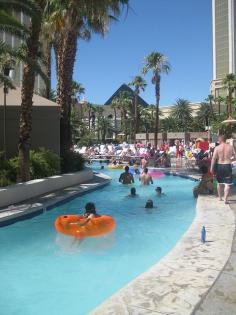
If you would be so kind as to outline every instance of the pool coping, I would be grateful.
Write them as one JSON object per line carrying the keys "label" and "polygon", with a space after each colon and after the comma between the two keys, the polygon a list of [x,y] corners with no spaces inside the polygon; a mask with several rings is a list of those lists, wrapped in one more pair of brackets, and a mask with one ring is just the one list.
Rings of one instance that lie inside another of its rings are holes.
{"label": "pool coping", "polygon": [[[202,302],[213,285],[221,274],[230,257],[235,229],[235,216],[229,205],[226,205],[222,202],[218,201],[215,196],[199,196],[196,206],[196,215],[191,225],[186,232],[171,251],[152,267],[127,284],[90,313],[90,315],[107,315],[114,314],[118,315],[147,314],[169,314],[180,315],[194,314],[198,307]],[[202,226],[206,226],[207,234],[207,241],[204,245],[200,239]],[[168,174],[176,175],[194,180],[198,180],[198,176],[189,176],[180,172],[168,172]]]}
{"label": "pool coping", "polygon": [[9,225],[16,223],[16,222],[26,220],[42,214],[47,211],[51,210],[55,207],[63,204],[78,197],[88,193],[102,188],[107,185],[111,182],[111,178],[105,174],[94,172],[94,176],[93,179],[80,184],[68,187],[33,198],[4,208],[0,208],[0,228]]}

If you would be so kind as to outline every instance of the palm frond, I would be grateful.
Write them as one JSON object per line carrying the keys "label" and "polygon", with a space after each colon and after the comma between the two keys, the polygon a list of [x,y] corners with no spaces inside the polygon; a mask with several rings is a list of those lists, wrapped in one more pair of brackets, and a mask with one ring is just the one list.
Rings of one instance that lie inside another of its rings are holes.
{"label": "palm frond", "polygon": [[20,38],[25,39],[26,36],[29,32],[27,28],[19,22],[16,18],[2,10],[0,10],[0,30],[1,30],[14,35]]}

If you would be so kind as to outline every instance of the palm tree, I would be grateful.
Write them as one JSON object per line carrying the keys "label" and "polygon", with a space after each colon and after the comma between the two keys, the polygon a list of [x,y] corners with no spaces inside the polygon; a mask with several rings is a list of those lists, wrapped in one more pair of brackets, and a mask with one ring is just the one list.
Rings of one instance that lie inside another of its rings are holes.
{"label": "palm tree", "polygon": [[111,107],[113,109],[114,113],[114,127],[115,139],[116,139],[118,131],[117,120],[117,111],[119,108],[119,100],[118,102],[117,98],[116,98],[112,100]]}
{"label": "palm tree", "polygon": [[207,102],[209,102],[211,113],[212,118],[214,119],[215,117],[213,105],[214,100],[214,96],[212,95],[208,95],[208,97],[204,100]]}
{"label": "palm tree", "polygon": [[[11,68],[16,61],[21,61],[25,59],[20,50],[16,48],[13,48],[1,40],[0,41],[0,83],[4,83],[5,87],[14,88],[12,83],[6,75],[4,70],[9,67]],[[7,12],[2,9],[0,11],[0,31],[6,32],[15,36],[19,38],[24,41],[29,32],[27,28],[23,25],[14,17],[8,12]],[[12,1],[8,1],[8,5],[12,5]],[[3,7],[4,9],[4,2]],[[17,5],[17,0],[16,3]]]}
{"label": "palm tree", "polygon": [[23,12],[30,17],[30,22],[28,28],[28,33],[25,40],[24,59],[23,77],[22,81],[21,98],[20,126],[19,131],[19,143],[18,147],[19,151],[19,172],[18,176],[21,181],[26,181],[30,179],[29,162],[29,154],[31,138],[32,124],[32,102],[36,72],[39,72],[44,78],[46,77],[38,64],[40,43],[39,44],[40,32],[41,32],[43,16],[46,3],[46,0],[39,0],[35,1],[27,0],[21,1],[17,0],[11,1],[1,0],[1,8],[9,11],[9,6],[16,11]]}
{"label": "palm tree", "polygon": [[184,99],[178,99],[175,104],[173,108],[171,113],[171,117],[175,119],[180,129],[185,132],[188,131],[192,122],[192,109],[191,109],[189,101]]}
{"label": "palm tree", "polygon": [[102,116],[98,119],[97,130],[100,135],[101,133],[101,139],[104,144],[106,142],[106,138],[107,134],[108,134],[113,131],[113,130],[110,119],[103,116]]}
{"label": "palm tree", "polygon": [[226,100],[224,97],[220,96],[218,96],[215,100],[216,103],[217,101],[218,105],[218,115],[221,115],[221,104],[225,102]]}
{"label": "palm tree", "polygon": [[136,76],[135,76],[133,80],[129,85],[134,87],[134,131],[133,140],[135,140],[135,136],[138,131],[139,124],[138,119],[138,98],[141,90],[144,91],[147,85],[145,80],[144,80],[142,76],[138,75]]}
{"label": "palm tree", "polygon": [[122,6],[127,5],[129,0],[84,0],[78,1],[72,0],[64,1],[52,0],[50,4],[53,8],[53,14],[49,17],[55,24],[60,26],[59,30],[55,35],[56,40],[54,46],[56,55],[57,77],[57,101],[61,108],[61,155],[63,156],[65,152],[69,150],[70,136],[69,112],[68,108],[71,103],[71,84],[73,76],[73,71],[77,47],[77,38],[90,39],[92,31],[103,35],[107,32],[109,23],[120,15]]}
{"label": "palm tree", "polygon": [[121,112],[121,128],[125,135],[125,139],[127,142],[128,131],[129,129],[129,133],[132,134],[132,121],[128,119],[131,117],[132,117],[132,105],[133,103],[132,98],[130,93],[126,91],[122,91],[124,92],[120,92],[118,96],[116,97],[117,107]]}
{"label": "palm tree", "polygon": [[145,64],[143,68],[143,73],[145,74],[149,72],[150,70],[152,73],[152,83],[155,84],[156,107],[155,128],[155,135],[154,144],[157,149],[158,130],[159,128],[159,114],[160,92],[161,73],[168,74],[170,70],[170,65],[167,61],[167,58],[162,53],[158,52],[151,52],[145,59]]}
{"label": "palm tree", "polygon": [[213,120],[212,111],[211,105],[209,103],[203,102],[202,102],[199,109],[197,113],[197,117],[200,123],[204,123],[202,124],[206,127],[210,126],[210,121]]}
{"label": "palm tree", "polygon": [[166,132],[177,132],[179,130],[177,122],[175,118],[170,116],[168,117],[167,117],[163,119],[162,118],[160,122],[161,126],[161,129]]}
{"label": "palm tree", "polygon": [[233,94],[236,88],[236,75],[231,73],[232,74],[228,74],[224,79],[223,82],[225,89],[229,90],[228,91],[228,113],[230,119],[232,115],[232,100]]}

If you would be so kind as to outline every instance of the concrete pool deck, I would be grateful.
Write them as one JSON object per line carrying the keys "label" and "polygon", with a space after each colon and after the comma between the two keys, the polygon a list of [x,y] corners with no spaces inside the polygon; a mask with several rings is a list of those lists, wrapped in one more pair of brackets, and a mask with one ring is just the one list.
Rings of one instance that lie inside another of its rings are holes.
{"label": "concrete pool deck", "polygon": [[[219,201],[213,196],[199,196],[196,208],[196,216],[191,226],[171,252],[161,259],[158,263],[129,283],[89,314],[94,315],[103,315],[114,314],[118,315],[169,314],[177,315],[198,314],[211,315],[222,314],[235,314],[235,308],[233,313],[218,313],[207,310],[202,313],[196,313],[199,308],[221,276],[222,272],[227,265],[228,260],[231,254],[232,244],[235,231],[235,215],[229,206]],[[203,225],[206,226],[208,243],[202,244],[200,240],[201,229]],[[213,303],[209,302],[208,306]]]}
{"label": "concrete pool deck", "polygon": [[53,192],[16,204],[0,209],[0,227],[8,225],[16,222],[21,220],[28,219],[35,216],[42,214],[43,212],[51,209],[64,201],[67,201],[76,197],[100,188],[110,183],[111,178],[110,177],[100,173],[95,173],[93,179],[87,182],[66,188]]}

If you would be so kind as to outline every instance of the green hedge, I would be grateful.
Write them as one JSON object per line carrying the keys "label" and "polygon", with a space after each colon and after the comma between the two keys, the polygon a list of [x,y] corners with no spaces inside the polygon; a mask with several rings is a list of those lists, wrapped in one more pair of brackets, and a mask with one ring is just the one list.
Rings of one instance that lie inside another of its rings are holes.
{"label": "green hedge", "polygon": [[[41,148],[37,151],[33,150],[30,151],[30,175],[31,179],[37,179],[57,175],[61,173],[73,172],[82,170],[84,166],[84,161],[83,157],[79,154],[74,152],[69,152],[64,155],[62,159],[52,151]],[[11,158],[5,161],[3,152],[0,152],[0,187],[6,186],[11,184],[16,183],[17,179],[18,161],[18,157]]]}
{"label": "green hedge", "polygon": [[78,153],[70,151],[70,152],[65,153],[62,158],[61,165],[61,169],[62,173],[74,172],[82,170],[84,166],[84,159],[82,155]]}

